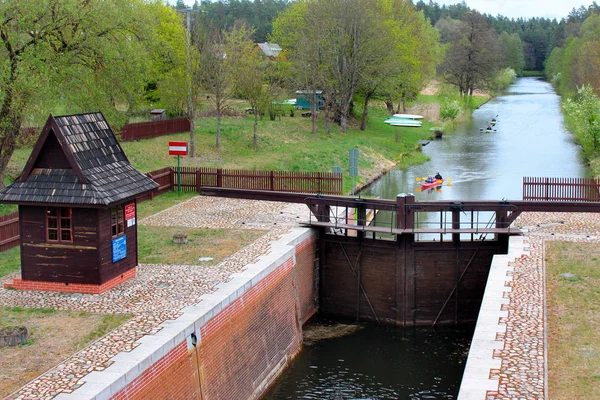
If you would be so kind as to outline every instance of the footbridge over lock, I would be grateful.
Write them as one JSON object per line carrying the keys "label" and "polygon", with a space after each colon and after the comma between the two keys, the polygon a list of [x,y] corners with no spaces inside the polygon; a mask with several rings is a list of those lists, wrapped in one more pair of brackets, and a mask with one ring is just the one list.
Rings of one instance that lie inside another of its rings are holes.
{"label": "footbridge over lock", "polygon": [[302,225],[315,229],[319,233],[315,261],[318,265],[319,314],[326,317],[351,321],[369,321],[400,326],[427,326],[469,324],[476,323],[493,256],[508,253],[509,237],[523,233],[512,224],[522,212],[558,212],[593,213],[600,212],[597,182],[556,182],[547,178],[524,178],[524,200],[476,201],[416,201],[413,194],[399,194],[395,200],[372,199],[355,197],[312,195],[239,189],[201,188],[202,195],[297,203],[304,203],[308,207],[306,217],[300,217]]}

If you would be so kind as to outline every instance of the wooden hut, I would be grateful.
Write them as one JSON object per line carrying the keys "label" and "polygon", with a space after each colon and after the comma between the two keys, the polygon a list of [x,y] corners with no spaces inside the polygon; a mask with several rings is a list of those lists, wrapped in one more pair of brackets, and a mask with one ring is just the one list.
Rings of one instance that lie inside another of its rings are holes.
{"label": "wooden hut", "polygon": [[151,121],[159,121],[166,120],[166,110],[164,109],[154,109],[150,111],[151,117]]}
{"label": "wooden hut", "polygon": [[13,288],[92,293],[100,293],[135,275],[135,269],[138,263],[137,252],[136,197],[155,190],[158,184],[131,166],[113,132],[101,112],[84,114],[49,117],[21,175],[15,182],[0,191],[0,203],[19,204],[21,263],[21,277],[5,285]]}

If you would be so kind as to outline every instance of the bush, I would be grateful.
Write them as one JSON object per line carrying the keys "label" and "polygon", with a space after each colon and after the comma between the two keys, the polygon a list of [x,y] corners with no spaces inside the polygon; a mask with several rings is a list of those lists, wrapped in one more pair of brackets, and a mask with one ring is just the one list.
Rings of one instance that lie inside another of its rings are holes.
{"label": "bush", "polygon": [[460,101],[448,99],[444,99],[441,103],[440,112],[440,116],[442,120],[454,120],[460,115],[461,109]]}

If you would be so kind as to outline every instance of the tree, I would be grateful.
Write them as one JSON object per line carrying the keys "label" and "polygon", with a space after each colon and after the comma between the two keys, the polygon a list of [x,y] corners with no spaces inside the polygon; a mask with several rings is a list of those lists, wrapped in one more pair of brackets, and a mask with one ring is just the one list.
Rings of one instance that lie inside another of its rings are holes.
{"label": "tree", "polygon": [[310,11],[325,18],[326,24],[324,24],[326,46],[323,52],[329,86],[335,90],[340,129],[344,134],[346,132],[351,104],[361,79],[380,58],[381,52],[379,44],[380,34],[379,17],[381,13],[381,2],[366,0],[323,0],[314,3],[316,7]]}
{"label": "tree", "polygon": [[201,68],[197,77],[197,83],[209,93],[210,99],[214,106],[217,118],[216,149],[221,149],[221,119],[223,111],[227,108],[228,103],[231,93],[231,85],[226,67],[226,56],[224,48],[224,42],[221,34],[215,34],[204,43],[201,48]]}
{"label": "tree", "polygon": [[0,60],[2,73],[0,77],[0,186],[4,181],[4,174],[22,125],[25,121],[36,117],[40,119],[51,110],[67,109],[73,112],[101,109],[108,119],[118,124],[123,122],[126,117],[117,111],[117,106],[129,106],[136,103],[142,96],[144,84],[143,78],[148,69],[148,55],[144,40],[151,37],[151,31],[156,23],[142,2],[125,0],[104,1],[100,0],[79,1],[75,0],[13,0],[0,2]]}
{"label": "tree", "polygon": [[414,101],[422,89],[435,74],[436,68],[442,57],[442,49],[439,43],[438,31],[431,26],[425,18],[423,12],[417,12],[409,1],[397,0],[392,3],[392,9],[394,13],[395,30],[396,34],[394,53],[397,61],[397,67],[384,87],[384,98],[392,103],[397,103],[398,113],[410,101]]}
{"label": "tree", "polygon": [[485,81],[494,75],[497,64],[497,40],[494,33],[489,27],[486,21],[479,13],[467,13],[460,24],[460,28],[446,50],[446,57],[440,67],[440,71],[447,82],[458,87],[461,95],[472,95],[475,88],[481,87]]}
{"label": "tree", "polygon": [[153,31],[152,40],[146,41],[151,57],[150,71],[146,78],[146,90],[145,97],[149,106],[153,108],[165,108],[170,115],[183,116],[187,109],[187,99],[188,95],[186,53],[186,34],[185,27],[182,21],[182,15],[172,8],[166,7],[159,3],[150,3],[146,6],[152,10],[152,15],[160,21]]}
{"label": "tree", "polygon": [[257,132],[259,115],[262,113],[267,103],[272,100],[271,93],[271,86],[265,84],[265,70],[261,56],[260,51],[255,48],[254,42],[250,39],[253,31],[244,24],[238,27],[235,26],[231,31],[225,34],[225,44],[226,64],[227,72],[237,94],[242,98],[248,100],[254,114],[253,137],[253,145],[254,149],[258,149],[258,139]]}
{"label": "tree", "polygon": [[[288,57],[291,63],[290,72],[293,77],[293,86],[309,92],[309,97],[313,135],[317,134],[317,92],[325,87],[325,70],[323,55],[325,32],[323,27],[324,23],[318,15],[309,12],[308,8],[309,2],[297,2],[279,15],[273,24],[273,34],[272,38],[287,50]],[[329,107],[326,107],[326,114],[328,114]],[[326,117],[328,123],[328,115]]]}
{"label": "tree", "polygon": [[499,47],[501,56],[503,61],[501,65],[505,68],[512,68],[520,77],[523,73],[523,70],[525,63],[523,52],[523,45],[518,35],[516,34],[509,34],[503,31],[499,37]]}
{"label": "tree", "polygon": [[600,101],[590,86],[586,85],[578,89],[577,93],[573,98],[569,98],[564,104],[566,114],[575,127],[574,131],[578,141],[582,146],[584,154],[590,159],[600,155]]}

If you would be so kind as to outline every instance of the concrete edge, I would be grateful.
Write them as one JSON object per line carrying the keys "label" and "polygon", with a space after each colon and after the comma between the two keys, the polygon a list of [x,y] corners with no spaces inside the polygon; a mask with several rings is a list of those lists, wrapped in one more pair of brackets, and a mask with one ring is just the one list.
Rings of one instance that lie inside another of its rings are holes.
{"label": "concrete edge", "polygon": [[182,341],[186,339],[188,350],[192,348],[191,334],[195,332],[198,342],[201,342],[200,329],[221,311],[257,284],[265,277],[290,258],[296,263],[295,254],[296,246],[314,234],[310,228],[296,227],[278,239],[270,242],[271,250],[268,254],[260,256],[257,262],[247,265],[243,271],[232,274],[229,282],[219,284],[216,291],[202,296],[200,302],[182,309],[182,315],[174,320],[169,320],[160,324],[161,330],[154,334],[144,336],[137,341],[139,345],[130,352],[122,352],[111,358],[112,365],[102,371],[94,371],[82,378],[82,386],[71,393],[61,393],[54,400],[102,400],[109,399],[123,389],[165,355],[175,348]]}
{"label": "concrete edge", "polygon": [[502,337],[506,330],[506,326],[499,319],[508,317],[508,312],[501,309],[504,304],[508,304],[509,300],[504,297],[504,292],[510,292],[510,288],[505,284],[513,279],[510,273],[514,270],[512,262],[521,256],[529,254],[529,247],[525,244],[526,238],[522,236],[510,236],[508,253],[504,255],[495,255],[493,258],[478,318],[470,348],[457,400],[485,400],[487,391],[497,391],[499,386],[499,380],[490,378],[493,369],[500,369],[501,361],[493,357],[494,350],[503,349],[505,344]]}

